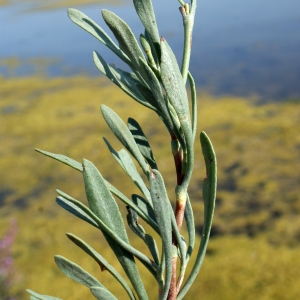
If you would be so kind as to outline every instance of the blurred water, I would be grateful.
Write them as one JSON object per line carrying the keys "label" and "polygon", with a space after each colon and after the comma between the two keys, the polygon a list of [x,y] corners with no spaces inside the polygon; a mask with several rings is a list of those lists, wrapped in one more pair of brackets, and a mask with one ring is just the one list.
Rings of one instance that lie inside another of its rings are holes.
{"label": "blurred water", "polygon": [[[198,87],[218,95],[227,94],[246,96],[257,95],[263,99],[283,99],[300,97],[300,0],[254,0],[250,1],[240,0],[216,0],[204,1],[198,1],[197,14],[193,39],[193,46],[191,70],[196,80]],[[17,58],[22,62],[20,66],[16,65],[14,75],[26,75],[37,70],[33,66],[45,67],[46,72],[49,76],[68,75],[83,73],[94,75],[99,74],[93,64],[91,56],[92,50],[97,50],[109,62],[120,66],[124,66],[108,49],[87,33],[72,23],[66,15],[66,9],[60,9],[48,11],[34,11],[27,2],[14,1],[14,5],[0,8],[0,59]],[[177,0],[153,0],[161,36],[165,37],[173,48],[178,60],[181,60],[182,37],[183,33],[181,17],[178,10],[179,4]],[[100,9],[105,8],[112,10],[127,22],[138,37],[140,33],[140,23],[129,0],[129,3],[121,6],[101,5],[86,5],[79,8],[103,27],[107,28],[101,18]],[[7,76],[11,74],[2,62],[2,68],[0,62],[0,73]],[[37,61],[36,58],[46,59]]]}

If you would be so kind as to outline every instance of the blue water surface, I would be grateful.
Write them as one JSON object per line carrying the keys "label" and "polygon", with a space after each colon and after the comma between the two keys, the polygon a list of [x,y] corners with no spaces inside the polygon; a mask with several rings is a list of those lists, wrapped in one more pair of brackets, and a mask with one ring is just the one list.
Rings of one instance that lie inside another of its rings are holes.
{"label": "blue water surface", "polygon": [[[283,100],[293,98],[300,98],[300,0],[294,0],[208,0],[202,0],[198,2],[193,39],[193,47],[191,65],[190,69],[196,80],[198,88],[219,95],[257,96],[265,100]],[[50,61],[45,70],[48,76],[72,75],[82,73],[94,76],[100,74],[92,62],[92,50],[97,50],[109,63],[113,63],[120,67],[126,67],[105,46],[69,20],[65,9],[47,10],[34,10],[30,3],[15,1],[13,5],[0,8],[0,59],[17,58],[21,61],[21,66],[15,69],[14,75],[26,75],[35,71],[33,58],[41,58]],[[154,7],[161,36],[165,37],[175,52],[177,59],[181,61],[183,38],[182,18],[178,10],[179,4],[177,0],[153,0]],[[140,21],[136,15],[131,0],[117,7],[109,4],[88,5],[77,7],[109,32],[108,28],[101,18],[101,9],[105,8],[113,11],[129,24],[137,36],[142,33]],[[0,65],[0,74],[7,76],[11,75],[6,67]]]}

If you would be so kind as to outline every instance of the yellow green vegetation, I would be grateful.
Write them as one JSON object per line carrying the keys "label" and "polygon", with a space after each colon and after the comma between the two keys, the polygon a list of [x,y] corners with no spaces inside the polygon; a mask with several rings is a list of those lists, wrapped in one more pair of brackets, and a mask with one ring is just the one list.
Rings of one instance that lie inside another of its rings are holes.
{"label": "yellow green vegetation", "polygon": [[[35,0],[22,0],[18,2],[28,3],[34,7],[36,9],[43,10],[60,8],[65,7],[71,7],[83,5],[96,4],[102,3],[111,4],[116,4],[124,2],[124,0],[49,0],[45,1]],[[16,5],[14,0],[0,0],[0,6],[12,5]]]}
{"label": "yellow green vegetation", "polygon": [[[176,181],[167,133],[157,116],[134,102],[102,78],[86,78],[82,77],[49,79],[33,77],[32,78],[0,79],[0,135],[1,139],[0,156],[0,237],[13,216],[17,219],[20,229],[14,248],[16,266],[20,275],[11,293],[19,293],[20,299],[26,299],[24,288],[31,288],[42,294],[49,294],[66,299],[91,299],[88,289],[73,282],[60,273],[53,260],[54,254],[61,254],[76,262],[95,276],[121,300],[123,294],[119,285],[105,272],[65,237],[64,232],[72,232],[85,240],[94,247],[112,264],[116,261],[100,232],[67,213],[55,204],[55,188],[59,188],[74,197],[85,202],[85,196],[82,175],[68,167],[34,152],[35,147],[56,153],[61,153],[80,161],[85,157],[93,162],[107,179],[128,196],[138,191],[111,156],[102,139],[104,135],[117,150],[121,146],[111,134],[100,113],[99,107],[102,102],[115,110],[125,121],[131,115],[141,124],[152,146],[161,172],[166,180],[169,195],[172,200]],[[229,98],[214,99],[202,94],[199,98],[199,130],[206,130],[214,145],[218,159],[219,177],[217,204],[211,240],[202,271],[186,299],[229,299],[296,299],[300,292],[300,287],[297,281],[299,267],[300,221],[299,217],[300,207],[300,138],[299,133],[300,101],[257,105],[247,99]],[[201,187],[205,172],[199,141],[196,141],[196,165],[190,194],[196,214],[197,230],[201,230],[203,205],[201,197]],[[157,292],[152,289],[156,284],[142,265],[140,269],[151,300]],[[133,239],[132,243],[136,245],[140,242]],[[114,265],[121,273],[120,266]]]}

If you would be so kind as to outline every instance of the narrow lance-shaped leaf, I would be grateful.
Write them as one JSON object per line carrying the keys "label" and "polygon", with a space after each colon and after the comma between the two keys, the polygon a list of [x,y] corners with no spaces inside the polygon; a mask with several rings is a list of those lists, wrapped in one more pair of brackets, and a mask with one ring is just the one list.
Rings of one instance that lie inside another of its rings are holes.
{"label": "narrow lance-shaped leaf", "polygon": [[62,300],[62,299],[51,296],[45,295],[41,295],[29,289],[25,290],[31,295],[30,298],[30,300]]}
{"label": "narrow lance-shaped leaf", "polygon": [[151,235],[147,234],[145,234],[145,236],[144,240],[149,249],[150,252],[156,264],[159,265],[160,263],[159,252],[157,246],[157,245],[154,239]]}
{"label": "narrow lance-shaped leaf", "polygon": [[139,207],[145,214],[151,218],[151,219],[156,220],[156,218],[152,207],[147,201],[147,200],[138,195],[134,194],[132,194],[131,198],[135,205]]}
{"label": "narrow lance-shaped leaf", "polygon": [[201,132],[200,136],[200,140],[201,144],[206,167],[206,172],[207,178],[204,179],[203,186],[204,212],[204,221],[200,244],[198,252],[195,263],[189,276],[183,287],[178,295],[177,299],[179,300],[183,299],[183,298],[193,283],[202,265],[205,255],[209,239],[212,223],[215,205],[216,194],[217,180],[217,163],[215,153],[212,145],[210,140],[205,132]]}
{"label": "narrow lance-shaped leaf", "polygon": [[90,256],[98,263],[101,268],[101,270],[108,271],[123,287],[127,293],[130,299],[132,300],[136,299],[128,284],[127,283],[120,274],[116,271],[114,267],[109,264],[102,256],[89,245],[85,242],[76,236],[70,233],[66,233],[67,237],[75,244],[79,247],[86,253]]}
{"label": "narrow lance-shaped leaf", "polygon": [[121,84],[122,88],[128,95],[132,94],[134,99],[136,98],[139,100],[135,100],[138,102],[148,108],[155,111],[158,110],[152,104],[151,102],[147,101],[149,99],[144,98],[143,95],[137,87],[137,85],[141,85],[146,88],[147,88],[138,78],[134,73],[130,73],[125,71],[118,68],[113,65],[110,65],[110,69],[114,74]]}
{"label": "narrow lance-shaped leaf", "polygon": [[159,254],[157,246],[155,241],[153,237],[145,232],[144,228],[139,224],[138,223],[138,216],[134,210],[129,207],[127,207],[128,212],[127,217],[127,221],[129,226],[135,234],[143,240],[146,244],[156,264],[159,265]]}
{"label": "narrow lance-shaped leaf", "polygon": [[170,203],[167,194],[163,179],[160,173],[156,170],[152,170],[151,176],[149,176],[151,197],[152,197],[154,211],[155,213],[157,222],[160,229],[165,257],[165,265],[166,271],[164,288],[160,297],[161,300],[167,299],[168,293],[170,286],[172,274],[172,233],[171,218]]}
{"label": "narrow lance-shaped leaf", "polygon": [[[159,43],[154,43],[152,39],[147,30],[145,30],[144,34],[150,45],[152,54],[156,64],[156,66],[159,70],[160,68],[160,58],[161,54],[160,47],[160,41],[157,42]],[[160,72],[159,74],[159,79],[160,77]]]}
{"label": "narrow lance-shaped leaf", "polygon": [[136,70],[140,71],[141,70],[139,61],[138,57],[144,57],[142,50],[141,50],[137,41],[129,26],[120,18],[112,12],[107,10],[102,10],[102,15],[104,20],[111,30],[118,41],[121,49],[129,58],[136,69]]}
{"label": "narrow lance-shaped leaf", "polygon": [[186,222],[188,234],[189,242],[188,246],[186,259],[188,261],[193,251],[195,242],[195,225],[193,212],[191,203],[188,195],[184,215],[184,217]]}
{"label": "narrow lance-shaped leaf", "polygon": [[137,170],[130,156],[126,150],[122,149],[120,151],[116,152],[106,138],[104,138],[104,140],[110,151],[113,156],[122,168],[131,179],[137,187],[138,187],[148,200],[149,203],[152,203],[150,193],[148,189],[140,175]]}
{"label": "narrow lance-shaped leaf", "polygon": [[134,139],[126,125],[123,121],[113,110],[108,107],[104,105],[101,105],[101,111],[104,118],[106,122],[112,131],[119,140],[123,145],[132,155],[137,161],[140,165],[144,173],[147,174],[149,173],[149,167],[142,155]]}
{"label": "narrow lance-shaped leaf", "polygon": [[162,90],[161,85],[156,76],[152,70],[147,64],[144,60],[140,59],[140,64],[143,65],[144,70],[147,81],[156,101],[156,106],[159,110],[164,119],[164,120],[168,125],[168,127],[174,131],[173,127],[174,127],[173,123],[169,114],[168,108],[167,107],[165,98]]}
{"label": "narrow lance-shaped leaf", "polygon": [[188,99],[186,89],[182,79],[181,73],[175,56],[165,39],[161,38],[161,78],[165,89],[167,94],[170,101],[174,107],[180,122],[181,123],[191,123],[190,119]]}
{"label": "narrow lance-shaped leaf", "polygon": [[158,48],[160,39],[155,16],[151,0],[133,0],[134,5],[137,13],[145,28],[151,37],[153,42],[155,43]]}
{"label": "narrow lance-shaped leaf", "polygon": [[[153,110],[156,110],[143,96],[139,91],[138,89],[133,86],[130,87],[128,83],[127,86],[122,80],[121,76],[120,75],[113,67],[108,65],[101,55],[95,51],[93,53],[93,59],[96,66],[99,70],[128,95],[139,103]],[[136,84],[140,83],[136,80]],[[130,74],[132,73],[127,73]]]}
{"label": "narrow lance-shaped leaf", "polygon": [[136,212],[129,207],[127,207],[127,212],[128,210],[127,217],[127,222],[132,231],[140,238],[141,238],[143,241],[145,237],[145,233],[146,233],[143,227],[139,224],[138,223],[138,216]]}
{"label": "narrow lance-shaped leaf", "polygon": [[72,8],[68,9],[68,15],[69,17],[74,23],[82,28],[95,37],[101,42],[114,52],[114,53],[126,63],[130,65],[131,63],[129,59],[120,49],[106,33],[102,28],[91,19],[83,13],[76,9]]}
{"label": "narrow lance-shaped leaf", "polygon": [[[108,189],[102,176],[95,166],[87,160],[83,160],[83,174],[87,198],[91,209],[100,220],[116,234],[127,243],[129,243],[126,231],[120,212],[116,203],[109,190]],[[147,294],[146,292],[133,257],[130,253],[121,247],[109,236],[103,231],[104,235],[121,264],[140,298],[147,299]]]}
{"label": "narrow lance-shaped leaf", "polygon": [[96,300],[118,300],[111,292],[104,288],[96,287],[91,287],[90,289],[92,294],[98,299]]}
{"label": "narrow lance-shaped leaf", "polygon": [[80,205],[82,203],[76,200],[77,199],[72,199],[72,201],[70,201],[67,199],[68,197],[69,196],[60,191],[57,192],[63,196],[61,196],[56,198],[56,200],[57,204],[63,208],[77,217],[83,220],[97,228],[99,228],[97,222],[87,213],[83,210],[82,209]]}
{"label": "narrow lance-shaped leaf", "polygon": [[[126,242],[120,237],[101,220],[93,213],[90,209],[80,202],[71,197],[67,200],[74,204],[78,208],[93,219],[97,223],[98,227],[103,233],[117,257],[122,258],[121,256],[124,255],[124,250],[127,255],[126,257],[129,258],[131,254],[138,258],[153,275],[156,279],[155,274],[156,276],[155,270],[157,267],[152,260],[134,248],[128,243]],[[129,257],[128,255],[129,251]]]}
{"label": "narrow lance-shaped leaf", "polygon": [[157,166],[152,150],[148,141],[141,127],[138,122],[134,119],[129,117],[128,122],[128,127],[135,140],[138,147],[141,153],[144,157],[152,169],[158,169]]}
{"label": "narrow lance-shaped leaf", "polygon": [[75,263],[67,259],[62,256],[56,255],[55,258],[55,262],[62,273],[63,273],[68,277],[79,283],[88,287],[96,286],[100,287],[104,286],[95,278],[82,268]]}
{"label": "narrow lance-shaped leaf", "polygon": [[144,195],[150,204],[152,205],[152,202],[150,193],[148,189],[140,175],[137,170],[130,156],[126,150],[122,149],[118,151],[119,157],[123,165],[126,172],[141,191]]}
{"label": "narrow lance-shaped leaf", "polygon": [[36,148],[35,151],[36,151],[46,156],[50,157],[63,163],[69,166],[70,166],[75,169],[82,172],[82,165],[78,162],[64,155],[58,154],[56,154],[42,150]]}
{"label": "narrow lance-shaped leaf", "polygon": [[[117,189],[111,184],[108,181],[104,180],[106,185],[108,189],[122,201],[127,205],[128,205],[134,209],[144,221],[146,221],[159,235],[159,230],[157,225],[154,219],[148,216],[147,212],[140,209],[131,201]],[[82,164],[64,155],[56,154],[41,150],[35,149],[36,151],[49,157],[59,161],[81,172],[83,171]],[[81,211],[75,210],[73,209],[74,207],[67,204],[67,207],[63,201],[57,200],[59,205],[73,214],[82,219],[90,223],[85,217]],[[68,194],[63,195],[57,192],[64,197]],[[91,223],[94,227],[96,225]]]}

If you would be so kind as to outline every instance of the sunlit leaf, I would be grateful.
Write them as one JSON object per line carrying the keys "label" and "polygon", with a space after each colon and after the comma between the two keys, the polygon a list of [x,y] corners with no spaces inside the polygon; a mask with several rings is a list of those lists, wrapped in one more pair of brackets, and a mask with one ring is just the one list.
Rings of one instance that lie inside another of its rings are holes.
{"label": "sunlit leaf", "polygon": [[135,297],[129,286],[120,274],[116,271],[114,267],[109,264],[102,256],[89,245],[85,242],[73,234],[67,233],[67,237],[74,243],[95,260],[103,271],[107,271],[114,276],[115,279],[120,282],[120,283],[123,287],[127,293],[130,298],[130,299],[134,300],[136,298]]}
{"label": "sunlit leaf", "polygon": [[101,287],[103,286],[99,281],[82,268],[75,263],[59,255],[55,255],[55,262],[62,273],[63,273],[68,277],[79,283],[84,285],[88,287],[96,286]]}
{"label": "sunlit leaf", "polygon": [[152,169],[158,169],[157,166],[156,162],[154,158],[152,150],[148,141],[141,127],[138,122],[134,119],[129,117],[128,122],[128,127],[130,131],[133,136],[136,143],[141,153],[145,158],[149,165],[150,165]]}
{"label": "sunlit leaf", "polygon": [[169,289],[171,281],[172,273],[172,233],[171,218],[170,203],[167,194],[163,179],[160,173],[156,170],[152,170],[150,178],[150,190],[153,203],[153,207],[156,217],[157,222],[160,229],[161,237],[162,237],[163,249],[165,256],[165,267],[166,271],[165,278],[165,283],[163,291],[160,299],[167,299]]}
{"label": "sunlit leaf", "polygon": [[118,300],[113,294],[106,289],[105,288],[95,287],[91,287],[90,289],[93,295],[99,300]]}
{"label": "sunlit leaf", "polygon": [[62,300],[62,299],[51,296],[45,295],[41,295],[29,289],[25,290],[30,294],[30,300]]}
{"label": "sunlit leaf", "polygon": [[149,171],[149,167],[142,155],[133,137],[128,128],[121,118],[111,109],[105,105],[101,105],[101,111],[104,118],[106,122],[112,131],[119,140],[123,145],[132,155],[138,162],[146,175]]}

